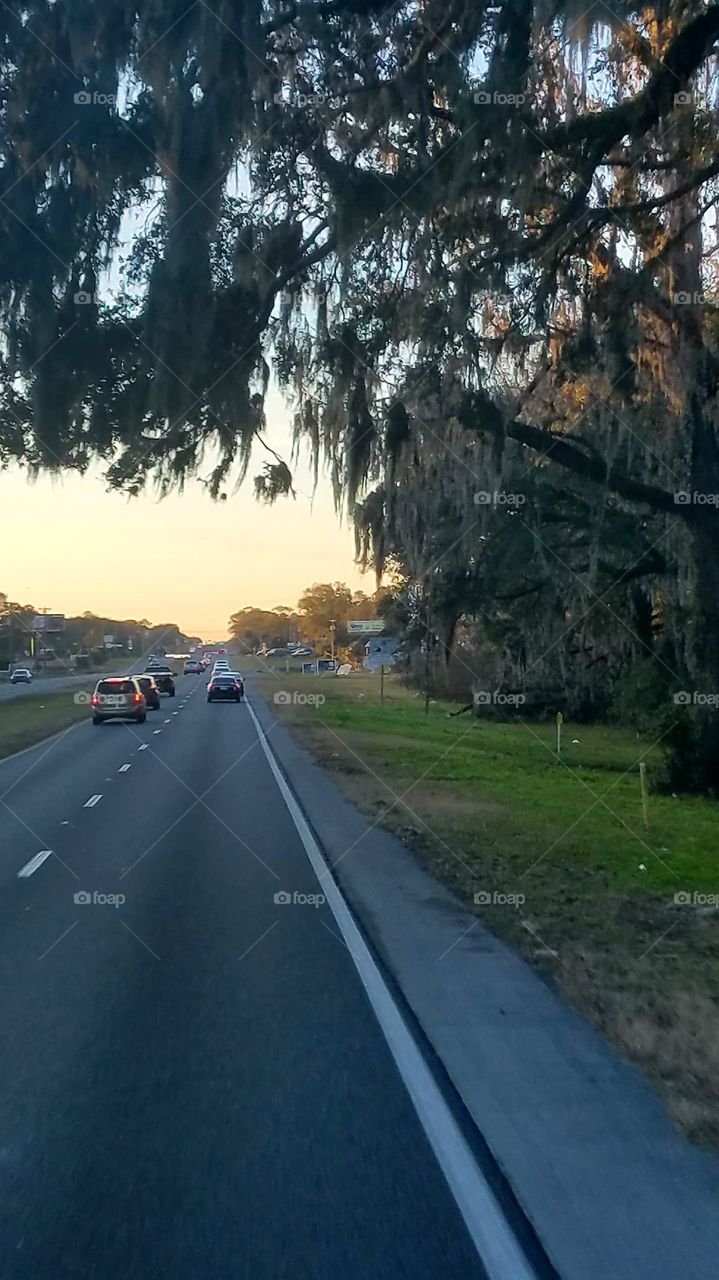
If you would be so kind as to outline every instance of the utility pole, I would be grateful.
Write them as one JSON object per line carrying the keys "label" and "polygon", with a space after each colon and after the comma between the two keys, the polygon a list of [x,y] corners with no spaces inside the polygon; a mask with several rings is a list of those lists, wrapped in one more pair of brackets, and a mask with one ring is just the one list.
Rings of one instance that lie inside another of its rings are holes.
{"label": "utility pole", "polygon": [[335,619],[330,619],[329,624],[331,639],[331,660],[334,668],[335,652],[335,643],[336,621]]}
{"label": "utility pole", "polygon": [[425,715],[428,715],[430,699],[430,655],[431,633],[430,622],[431,624],[431,587],[428,587],[426,610],[426,635],[425,688]]}

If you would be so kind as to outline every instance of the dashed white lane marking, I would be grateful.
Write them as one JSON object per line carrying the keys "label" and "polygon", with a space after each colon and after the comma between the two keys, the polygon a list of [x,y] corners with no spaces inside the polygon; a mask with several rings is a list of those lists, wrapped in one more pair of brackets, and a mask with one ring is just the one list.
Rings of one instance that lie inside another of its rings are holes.
{"label": "dashed white lane marking", "polygon": [[27,878],[33,874],[44,862],[48,858],[52,855],[52,850],[47,849],[41,851],[37,854],[17,872],[17,878]]}
{"label": "dashed white lane marking", "polygon": [[126,763],[119,768],[118,772],[123,773],[128,772],[131,767],[131,763]]}
{"label": "dashed white lane marking", "polygon": [[102,793],[91,796],[86,802],[83,807],[88,808],[94,807],[102,798]]}
{"label": "dashed white lane marking", "polygon": [[175,711],[171,714],[174,716],[180,713],[178,712],[180,711]]}
{"label": "dashed white lane marking", "polygon": [[164,720],[164,724],[169,724],[171,721],[171,717],[170,719],[169,717]]}
{"label": "dashed white lane marking", "polygon": [[155,736],[156,735],[161,734],[162,730],[161,729],[157,729],[153,731],[153,735]]}
{"label": "dashed white lane marking", "polygon": [[138,751],[143,751],[148,749],[148,744],[144,743],[138,749]]}

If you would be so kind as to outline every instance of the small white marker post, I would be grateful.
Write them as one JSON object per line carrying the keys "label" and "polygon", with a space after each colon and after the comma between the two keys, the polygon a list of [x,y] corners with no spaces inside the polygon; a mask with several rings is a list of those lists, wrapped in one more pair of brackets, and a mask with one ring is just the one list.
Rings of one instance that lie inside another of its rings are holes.
{"label": "small white marker post", "polygon": [[646,784],[646,763],[643,761],[639,763],[640,787],[644,825],[647,830],[649,826],[648,809],[648,800]]}
{"label": "small white marker post", "polygon": [[561,729],[563,722],[563,715],[561,712],[557,712],[555,719],[556,724],[557,742],[556,748],[558,760],[559,761],[561,754]]}

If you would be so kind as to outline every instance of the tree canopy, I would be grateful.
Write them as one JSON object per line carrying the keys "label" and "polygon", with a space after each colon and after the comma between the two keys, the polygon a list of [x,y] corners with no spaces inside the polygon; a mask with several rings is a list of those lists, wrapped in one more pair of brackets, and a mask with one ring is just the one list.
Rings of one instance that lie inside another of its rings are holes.
{"label": "tree canopy", "polygon": [[[100,457],[112,485],[136,493],[150,476],[164,489],[201,475],[216,496],[247,472],[252,446],[263,439],[265,395],[271,372],[293,407],[296,435],[331,472],[338,502],[356,515],[360,549],[380,571],[391,555],[420,591],[431,586],[442,607],[442,644],[452,644],[453,620],[481,601],[515,650],[552,650],[558,620],[585,654],[594,629],[619,666],[626,656],[619,641],[608,645],[609,609],[638,652],[663,662],[676,687],[719,690],[716,216],[718,4],[666,0],[659,6],[574,4],[574,0],[423,0],[422,5],[361,0],[218,0],[188,7],[180,0],[29,0],[19,15],[1,10],[0,293],[0,458],[21,458],[30,468],[82,467]],[[708,785],[719,787],[719,728],[699,710],[692,725]],[[255,483],[259,498],[272,500],[292,490],[290,462],[271,453]],[[498,607],[501,593],[534,603],[531,631],[519,610]]]}

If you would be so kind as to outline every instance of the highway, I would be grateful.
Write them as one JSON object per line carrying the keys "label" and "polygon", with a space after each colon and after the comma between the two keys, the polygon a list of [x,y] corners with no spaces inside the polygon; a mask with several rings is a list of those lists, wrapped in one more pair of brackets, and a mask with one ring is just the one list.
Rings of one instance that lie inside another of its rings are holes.
{"label": "highway", "polygon": [[[143,725],[81,723],[60,737],[0,764],[0,954],[3,988],[0,1167],[3,1182],[0,1259],[2,1280],[199,1280],[478,1280],[487,1274],[414,1107],[329,907],[302,900],[320,889],[246,704],[206,704],[204,679],[188,675]],[[276,895],[300,895],[298,902],[275,901]]]}
{"label": "highway", "polygon": [[17,684],[13,685],[4,680],[0,683],[0,701],[26,696],[33,693],[55,693],[76,690],[93,689],[96,683],[106,672],[101,672],[48,676],[34,676],[31,684]]}

